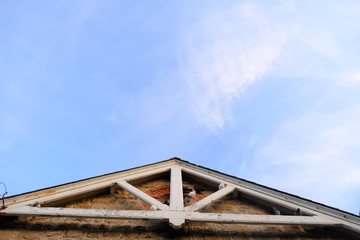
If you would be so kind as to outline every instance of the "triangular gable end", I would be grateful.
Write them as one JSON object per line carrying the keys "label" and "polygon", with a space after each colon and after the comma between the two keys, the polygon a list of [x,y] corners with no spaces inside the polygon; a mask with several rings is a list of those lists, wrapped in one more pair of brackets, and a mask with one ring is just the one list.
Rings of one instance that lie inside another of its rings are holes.
{"label": "triangular gable end", "polygon": [[[165,161],[136,168],[92,178],[80,181],[7,198],[5,202],[6,208],[0,211],[0,216],[44,216],[115,219],[140,219],[168,221],[171,226],[177,229],[182,228],[186,222],[224,223],[274,225],[318,226],[339,227],[360,235],[360,224],[359,217],[333,208],[263,186],[184,161],[178,158],[173,158]],[[123,189],[145,202],[150,208],[142,210],[123,210],[57,207],[67,203],[107,191],[113,192],[117,189]],[[285,213],[292,213],[298,209],[302,212],[302,216],[286,215],[266,215],[223,213],[208,213],[201,210],[230,194],[239,194],[269,207],[273,206]],[[165,203],[136,187],[137,183],[147,181],[164,174],[169,176],[169,201]],[[183,178],[191,178],[210,186],[214,189],[212,193],[201,199],[197,199],[184,192]],[[190,200],[192,204],[185,203]]]}

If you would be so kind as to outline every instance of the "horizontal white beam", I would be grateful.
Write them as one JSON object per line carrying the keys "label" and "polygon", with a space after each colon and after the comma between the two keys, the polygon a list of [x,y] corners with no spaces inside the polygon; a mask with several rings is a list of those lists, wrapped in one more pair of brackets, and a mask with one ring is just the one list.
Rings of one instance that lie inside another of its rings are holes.
{"label": "horizontal white beam", "polygon": [[169,210],[169,206],[168,206],[164,204],[147,194],[130,184],[123,180],[121,180],[117,182],[118,186],[133,194],[138,197],[142,200],[149,204],[150,206],[153,205],[162,210]]}
{"label": "horizontal white beam", "polygon": [[251,215],[233,214],[211,213],[188,212],[180,211],[148,211],[126,210],[89,209],[67,208],[41,208],[25,206],[17,209],[7,209],[0,211],[0,215],[23,216],[55,216],[59,217],[98,218],[134,219],[151,219],[164,220],[173,219],[205,222],[228,223],[254,224],[287,225],[299,225],[322,226],[340,226],[340,222],[335,222],[328,218],[317,216],[297,216],[275,215]]}
{"label": "horizontal white beam", "polygon": [[202,199],[187,207],[185,207],[185,211],[196,211],[205,207],[215,201],[224,197],[235,190],[235,187],[229,186],[229,185],[224,188],[221,189]]}
{"label": "horizontal white beam", "polygon": [[207,213],[192,212],[191,215],[185,218],[191,221],[212,222],[232,223],[251,224],[283,225],[300,225],[323,226],[333,226],[338,224],[331,220],[322,217],[316,216],[301,216],[279,215],[257,215],[229,214]]}
{"label": "horizontal white beam", "polygon": [[167,211],[150,211],[128,210],[120,210],[98,209],[91,209],[69,208],[63,208],[41,207],[40,208],[34,207],[24,206],[19,208],[0,211],[0,215],[21,216],[42,216],[65,217],[92,218],[101,218],[124,219],[152,219],[165,220],[167,219],[166,215]]}

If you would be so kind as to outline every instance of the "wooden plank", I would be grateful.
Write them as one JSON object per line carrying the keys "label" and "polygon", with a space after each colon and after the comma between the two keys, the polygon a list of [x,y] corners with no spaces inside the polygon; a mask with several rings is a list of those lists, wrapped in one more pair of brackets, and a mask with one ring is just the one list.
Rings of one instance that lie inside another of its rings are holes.
{"label": "wooden plank", "polygon": [[340,224],[330,219],[319,216],[301,216],[279,215],[254,215],[232,214],[227,214],[207,213],[191,212],[191,214],[185,218],[191,221],[212,222],[230,223],[253,224],[281,225],[297,225],[320,226],[333,226]]}
{"label": "wooden plank", "polygon": [[101,218],[124,219],[155,219],[160,220],[175,219],[185,219],[191,221],[205,222],[226,223],[255,224],[279,225],[320,226],[342,226],[341,222],[319,216],[296,216],[274,215],[249,215],[235,214],[213,213],[186,212],[182,211],[171,211],[167,210],[161,211],[149,211],[127,210],[92,209],[62,208],[41,208],[25,206],[14,209],[7,209],[0,211],[0,215],[21,216],[47,216],[66,217],[89,218]]}
{"label": "wooden plank", "polygon": [[176,210],[181,211],[184,209],[183,196],[183,192],[182,177],[181,168],[177,166],[175,166],[171,168],[171,173],[170,192],[170,210]]}
{"label": "wooden plank", "polygon": [[202,199],[187,207],[185,207],[185,211],[196,211],[201,209],[205,207],[215,201],[224,197],[235,190],[235,187],[229,185],[224,188],[221,189]]}
{"label": "wooden plank", "polygon": [[[181,168],[177,166],[173,166],[171,169],[171,173],[170,192],[170,210],[173,211],[178,211],[182,212],[184,209],[183,196],[183,192],[182,175]],[[171,218],[169,220],[169,224],[172,226],[177,229],[180,228],[185,222],[185,218],[184,220],[183,214],[173,214]]]}
{"label": "wooden plank", "polygon": [[67,208],[39,207],[41,208],[25,206],[14,209],[10,209],[5,211],[1,211],[0,215],[23,216],[42,216],[65,217],[90,218],[99,218],[122,219],[148,219],[167,220],[168,218],[166,214],[168,212],[158,211],[149,211],[127,210],[120,210],[98,209],[89,209],[71,208]]}
{"label": "wooden plank", "polygon": [[157,207],[158,209],[163,210],[169,210],[169,206],[168,206],[164,204],[147,194],[135,187],[123,180],[116,181],[119,186],[120,187],[133,194],[150,205],[153,205]]}

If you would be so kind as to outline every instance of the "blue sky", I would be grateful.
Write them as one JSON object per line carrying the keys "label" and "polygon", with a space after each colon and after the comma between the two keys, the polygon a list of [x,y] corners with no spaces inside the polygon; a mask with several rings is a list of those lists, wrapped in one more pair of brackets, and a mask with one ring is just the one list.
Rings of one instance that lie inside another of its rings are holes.
{"label": "blue sky", "polygon": [[16,194],[164,160],[176,156],[188,161],[297,195],[357,214],[360,208],[360,50],[360,8],[358,1],[125,1],[18,1],[4,2],[0,10],[0,182],[6,183],[10,195]]}

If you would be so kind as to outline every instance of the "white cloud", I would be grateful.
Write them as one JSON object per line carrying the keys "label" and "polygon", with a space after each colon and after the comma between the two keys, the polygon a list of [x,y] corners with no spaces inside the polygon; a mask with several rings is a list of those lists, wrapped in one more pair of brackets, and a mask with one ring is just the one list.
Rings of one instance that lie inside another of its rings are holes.
{"label": "white cloud", "polygon": [[237,4],[227,9],[219,9],[215,12],[210,13],[206,12],[198,23],[193,23],[194,27],[190,28],[186,36],[187,41],[184,65],[185,77],[190,88],[193,101],[193,109],[199,121],[208,127],[214,130],[222,128],[226,122],[233,118],[232,108],[236,101],[248,87],[265,76],[288,77],[308,77],[328,79],[341,84],[351,85],[358,84],[360,80],[358,69],[360,62],[358,57],[360,50],[357,46],[360,28],[358,26],[348,27],[359,21],[359,8],[355,4],[350,2],[346,4],[331,3],[324,6],[317,5],[312,2],[285,1],[276,5],[267,6],[263,3],[257,2]]}
{"label": "white cloud", "polygon": [[194,103],[193,107],[199,121],[208,127],[215,130],[224,126],[224,123],[232,118],[232,105],[234,100],[240,97],[243,92],[252,84],[263,77],[267,72],[272,64],[277,58],[282,46],[287,41],[287,35],[285,31],[271,24],[267,18],[266,13],[260,5],[250,4],[241,4],[230,9],[204,17],[201,22],[192,29],[187,40],[187,47],[185,69],[185,76],[190,87]]}

